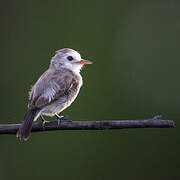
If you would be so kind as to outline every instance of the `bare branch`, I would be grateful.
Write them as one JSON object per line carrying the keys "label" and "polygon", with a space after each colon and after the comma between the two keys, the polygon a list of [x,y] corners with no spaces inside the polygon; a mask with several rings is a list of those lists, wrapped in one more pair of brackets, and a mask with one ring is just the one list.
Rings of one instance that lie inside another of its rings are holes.
{"label": "bare branch", "polygon": [[[39,122],[33,123],[32,132],[48,131],[57,130],[98,130],[117,129],[136,128],[172,128],[175,126],[174,121],[170,120],[161,120],[161,116],[155,116],[154,118],[143,120],[115,120],[109,121],[111,120],[105,121],[73,121],[63,120],[58,126],[58,121],[53,121],[46,123],[44,127],[43,128],[42,123]],[[16,134],[16,133],[19,128],[21,124],[1,124],[0,127],[0,134]]]}

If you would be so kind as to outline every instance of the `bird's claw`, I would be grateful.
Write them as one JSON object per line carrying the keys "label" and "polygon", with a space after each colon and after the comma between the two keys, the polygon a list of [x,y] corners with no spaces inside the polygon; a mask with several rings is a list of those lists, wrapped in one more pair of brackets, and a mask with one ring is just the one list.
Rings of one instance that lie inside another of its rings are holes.
{"label": "bird's claw", "polygon": [[42,121],[42,126],[44,130],[45,128],[45,124],[50,122],[48,121],[46,121],[44,117],[42,115],[40,116]]}
{"label": "bird's claw", "polygon": [[45,130],[45,124],[51,122],[49,121],[44,120],[42,123],[43,130],[44,128]]}
{"label": "bird's claw", "polygon": [[56,116],[58,124],[59,127],[61,124],[61,122],[72,122],[72,121],[67,119],[70,117],[66,116]]}
{"label": "bird's claw", "polygon": [[156,115],[154,118],[153,116],[153,120],[161,120],[162,116],[163,115]]}

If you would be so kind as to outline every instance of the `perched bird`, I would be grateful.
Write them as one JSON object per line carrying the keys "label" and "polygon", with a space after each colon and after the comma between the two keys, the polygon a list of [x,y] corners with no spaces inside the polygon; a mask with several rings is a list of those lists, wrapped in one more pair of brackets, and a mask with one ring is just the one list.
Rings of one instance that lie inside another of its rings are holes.
{"label": "perched bird", "polygon": [[55,57],[52,57],[50,65],[48,70],[44,72],[32,88],[29,94],[29,98],[28,111],[24,118],[23,122],[16,135],[17,137],[22,139],[27,140],[30,134],[32,127],[32,123],[37,120],[37,118],[41,116],[43,120],[43,115],[50,116],[55,116],[59,118],[58,114],[68,107],[74,101],[77,96],[82,85],[82,78],[80,74],[80,71],[84,64],[90,64],[93,62],[86,60],[82,59],[80,55],[76,50],[66,48],[56,51]]}

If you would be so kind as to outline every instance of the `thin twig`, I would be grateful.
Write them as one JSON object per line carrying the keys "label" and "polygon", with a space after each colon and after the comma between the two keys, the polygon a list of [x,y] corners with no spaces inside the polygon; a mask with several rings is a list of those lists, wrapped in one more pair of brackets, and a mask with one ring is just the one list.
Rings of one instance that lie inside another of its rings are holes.
{"label": "thin twig", "polygon": [[[115,120],[109,121],[111,120],[105,121],[71,121],[65,120],[60,123],[60,125],[58,125],[58,121],[53,121],[46,123],[44,127],[43,128],[42,123],[39,122],[33,123],[32,132],[48,131],[57,130],[98,130],[117,129],[136,128],[171,128],[175,127],[174,121],[170,120],[161,120],[161,116],[155,116],[154,118],[143,120]],[[16,133],[19,128],[21,124],[1,124],[0,127],[0,134],[16,134]]]}

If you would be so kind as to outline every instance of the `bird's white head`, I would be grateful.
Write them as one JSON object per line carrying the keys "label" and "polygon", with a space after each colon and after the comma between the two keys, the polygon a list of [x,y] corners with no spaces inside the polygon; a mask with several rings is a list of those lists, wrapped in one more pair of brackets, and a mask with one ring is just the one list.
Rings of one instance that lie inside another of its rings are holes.
{"label": "bird's white head", "polygon": [[74,72],[79,73],[84,64],[92,64],[92,62],[91,61],[82,59],[79,53],[76,51],[72,49],[68,48],[66,48],[56,51],[56,55],[52,58],[51,63],[51,67],[60,68],[66,68]]}

